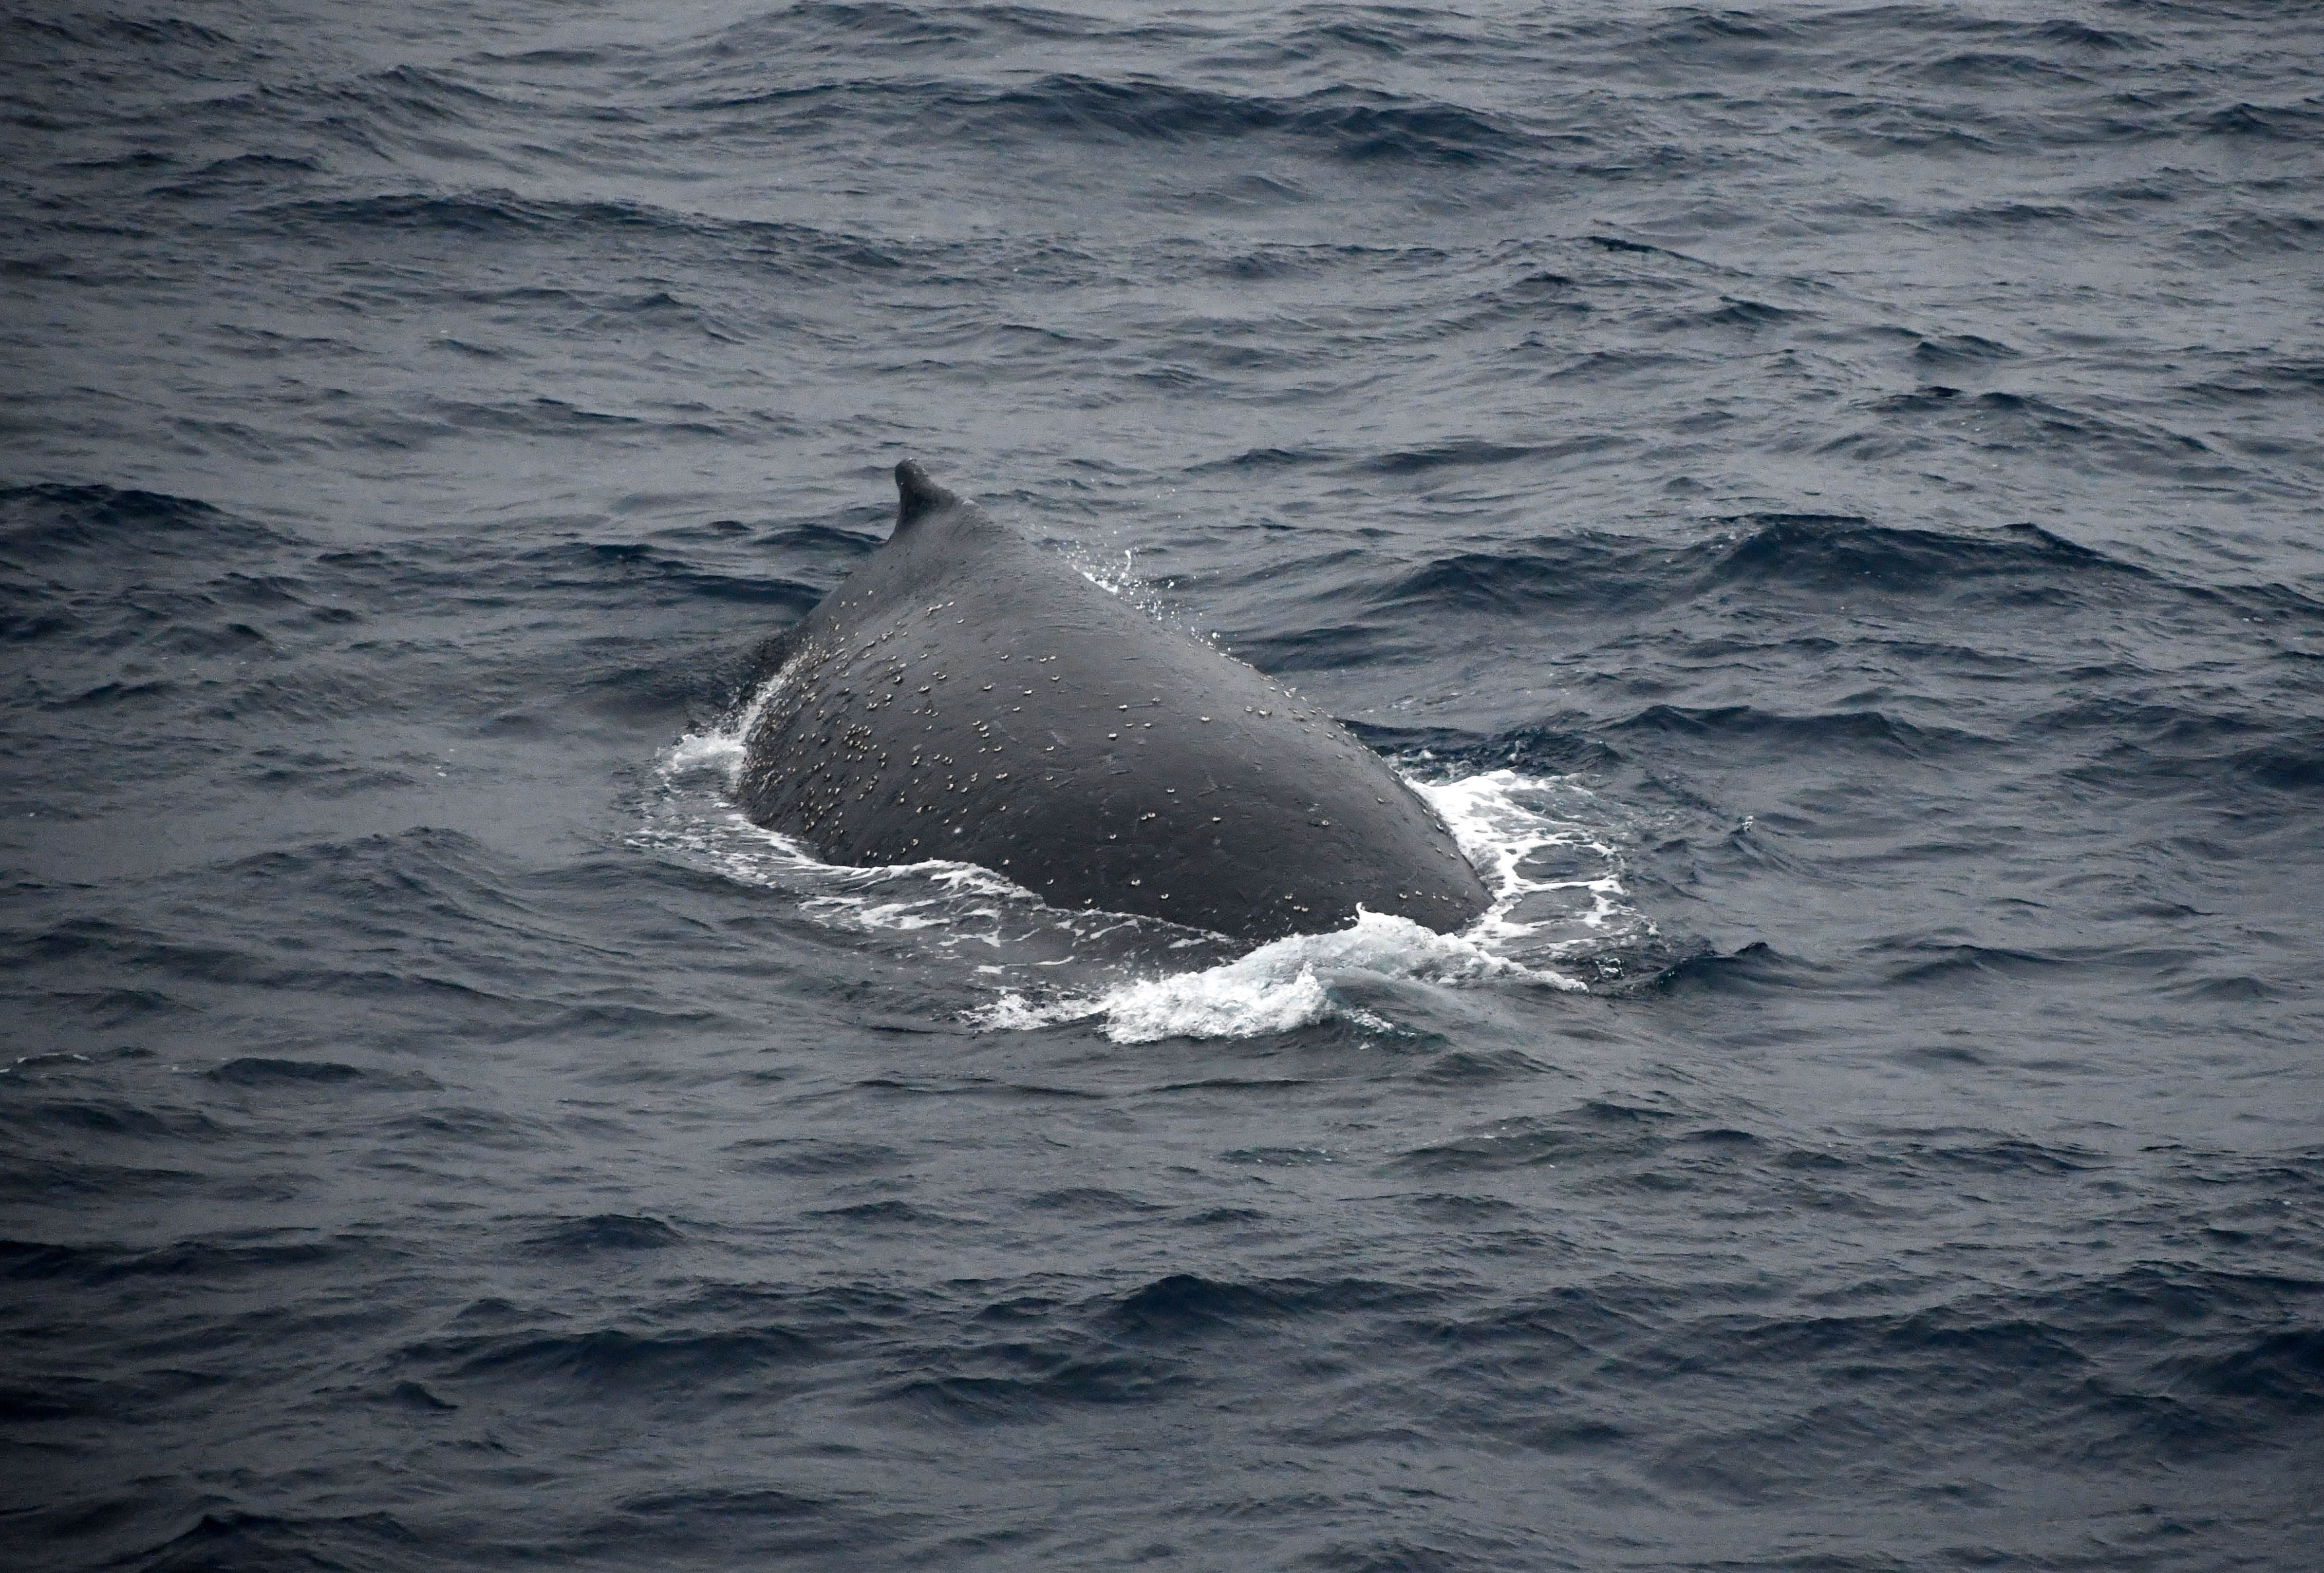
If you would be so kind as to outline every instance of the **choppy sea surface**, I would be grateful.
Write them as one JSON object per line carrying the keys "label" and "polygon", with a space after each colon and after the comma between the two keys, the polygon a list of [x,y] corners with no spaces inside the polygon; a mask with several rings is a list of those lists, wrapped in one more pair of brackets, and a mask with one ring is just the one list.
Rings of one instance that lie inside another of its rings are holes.
{"label": "choppy sea surface", "polygon": [[[1001,5],[55,3],[0,11],[0,1562],[28,1570],[621,1568],[2310,1569],[2324,1521],[2324,14],[2314,5]],[[1506,899],[1484,925],[1441,940],[1380,921],[1250,953],[1167,927],[1057,913],[973,868],[836,869],[739,819],[724,791],[758,651],[877,545],[907,454],[1081,569],[1326,705],[1443,806]]]}

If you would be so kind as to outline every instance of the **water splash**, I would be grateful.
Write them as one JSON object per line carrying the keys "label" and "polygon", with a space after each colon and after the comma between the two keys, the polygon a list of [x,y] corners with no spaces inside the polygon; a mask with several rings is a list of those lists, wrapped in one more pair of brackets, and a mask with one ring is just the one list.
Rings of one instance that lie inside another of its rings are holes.
{"label": "water splash", "polygon": [[1534,968],[1487,950],[1468,936],[1438,934],[1406,918],[1365,911],[1346,929],[1318,935],[1297,935],[1273,941],[1234,959],[1202,970],[1126,980],[1092,995],[1056,995],[1043,1001],[1010,989],[991,1004],[968,1013],[981,1028],[1024,1030],[1099,1017],[1105,1035],[1118,1043],[1144,1043],[1171,1037],[1240,1038],[1276,1034],[1340,1019],[1379,1033],[1398,1032],[1397,1024],[1342,997],[1331,982],[1354,975],[1452,987],[1490,980],[1526,983],[1563,991],[1582,991],[1586,985],[1562,973]]}
{"label": "water splash", "polygon": [[1529,776],[1504,768],[1433,782],[1406,778],[1443,819],[1461,848],[1495,893],[1491,907],[1463,933],[1496,954],[1545,962],[1650,938],[1654,928],[1629,901],[1620,877],[1622,822],[1601,799],[1570,778]]}

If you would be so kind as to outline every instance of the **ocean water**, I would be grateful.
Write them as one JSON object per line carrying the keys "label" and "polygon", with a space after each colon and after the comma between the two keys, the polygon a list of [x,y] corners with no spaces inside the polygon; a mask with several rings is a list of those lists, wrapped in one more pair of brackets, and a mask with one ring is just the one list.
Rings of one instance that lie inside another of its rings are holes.
{"label": "ocean water", "polygon": [[[1042,5],[53,0],[0,11],[0,1563],[29,1570],[620,1568],[2310,1569],[2324,1524],[2324,14],[2313,5]],[[1164,926],[1059,913],[975,868],[839,869],[739,819],[725,791],[761,648],[879,542],[904,456],[1155,615],[1299,687],[1432,794],[1504,898],[1475,930],[1438,939],[1379,920],[1252,951]]]}

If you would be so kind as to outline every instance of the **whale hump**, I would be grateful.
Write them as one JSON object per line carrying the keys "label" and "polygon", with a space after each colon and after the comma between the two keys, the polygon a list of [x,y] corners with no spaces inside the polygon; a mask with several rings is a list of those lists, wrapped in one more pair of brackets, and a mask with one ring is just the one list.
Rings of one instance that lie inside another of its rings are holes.
{"label": "whale hump", "polygon": [[1320,709],[1247,665],[1157,620],[931,478],[912,460],[897,465],[898,531],[801,622],[777,677],[758,689],[734,792],[748,817],[844,867],[902,866],[938,861],[982,865],[1060,911],[1128,913],[1257,943],[1390,914],[1448,933],[1486,913],[1494,897],[1443,822],[1391,768]]}
{"label": "whale hump", "polygon": [[935,483],[917,460],[906,459],[896,467],[895,474],[899,495],[898,523],[899,529],[911,524],[926,514],[958,504],[959,500],[954,494]]}

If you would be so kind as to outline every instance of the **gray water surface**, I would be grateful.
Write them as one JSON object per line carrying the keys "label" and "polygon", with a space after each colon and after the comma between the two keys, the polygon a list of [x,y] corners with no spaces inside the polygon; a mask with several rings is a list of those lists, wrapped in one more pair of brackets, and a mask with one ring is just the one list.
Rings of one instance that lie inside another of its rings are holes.
{"label": "gray water surface", "polygon": [[[957,5],[133,4],[0,17],[0,661],[5,661],[0,1126],[0,1547],[24,1569],[1265,1568],[2304,1569],[2314,1565],[2324,1389],[2318,896],[2324,884],[2324,14],[2314,6]],[[819,869],[737,825],[700,753],[747,699],[752,657],[882,538],[908,454],[1017,528],[1291,684],[1432,787],[1503,772],[1550,833],[1531,867],[1576,902],[1519,974],[1384,963],[1323,942],[1269,962],[1157,930],[1073,924],[972,882]],[[1187,991],[1137,1019],[1139,983]]]}

